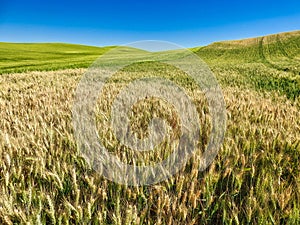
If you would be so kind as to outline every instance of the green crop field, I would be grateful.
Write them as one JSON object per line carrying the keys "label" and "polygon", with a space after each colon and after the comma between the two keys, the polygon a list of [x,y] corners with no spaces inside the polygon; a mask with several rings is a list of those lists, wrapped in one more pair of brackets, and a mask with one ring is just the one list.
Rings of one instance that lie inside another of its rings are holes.
{"label": "green crop field", "polygon": [[[33,71],[48,71],[61,69],[82,68],[87,68],[92,63],[101,55],[109,50],[114,48],[116,46],[102,47],[103,48],[97,47],[72,44],[54,43],[6,43],[0,42],[0,74],[7,73]],[[123,47],[122,51],[128,52],[129,54],[141,50]]]}
{"label": "green crop field", "polygon": [[[0,43],[0,207],[0,224],[7,224],[197,224],[300,224],[300,31],[286,33],[237,41],[225,41],[190,49],[206,62],[216,76],[223,91],[227,113],[227,129],[222,147],[213,163],[203,172],[199,172],[199,160],[195,154],[184,168],[171,178],[155,185],[135,187],[117,184],[104,178],[91,168],[83,158],[77,146],[72,125],[72,109],[75,90],[87,67],[99,56],[114,47],[94,47],[64,44],[22,44]],[[207,144],[211,121],[204,96],[182,72],[157,63],[146,62],[122,69],[106,85],[95,109],[98,133],[106,148],[125,162],[131,163],[130,152],[118,142],[109,126],[109,119],[112,102],[122,87],[136,78],[146,76],[150,71],[153,76],[165,76],[185,88],[187,94],[194,100],[200,117],[201,139],[197,150],[201,153]],[[153,115],[163,118],[173,129],[170,136],[178,140],[178,119],[174,110],[165,102],[153,98],[135,105],[131,114],[133,130],[142,138],[146,136],[147,126]],[[149,155],[139,155],[139,163],[147,163],[164,159],[169,153],[173,143],[171,139],[159,145],[154,153]],[[138,54],[142,50],[128,48],[120,49],[130,55]],[[179,51],[169,51],[170,57],[177,55]]]}

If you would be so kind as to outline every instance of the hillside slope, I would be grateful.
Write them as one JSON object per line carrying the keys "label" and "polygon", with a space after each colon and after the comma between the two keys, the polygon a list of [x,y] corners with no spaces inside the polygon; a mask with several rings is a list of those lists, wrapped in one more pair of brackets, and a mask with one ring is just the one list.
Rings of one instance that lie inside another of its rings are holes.
{"label": "hillside slope", "polygon": [[199,49],[196,53],[205,60],[215,63],[242,63],[261,62],[271,67],[281,70],[299,71],[300,55],[300,31],[290,32],[277,34],[261,37],[232,41],[217,42]]}
{"label": "hillside slope", "polygon": [[[300,31],[289,32],[271,35],[263,37],[251,38],[242,40],[217,42],[204,47],[191,49],[201,58],[208,63],[212,70],[216,75],[221,85],[244,88],[248,88],[260,91],[273,91],[278,92],[290,99],[296,99],[300,94]],[[9,73],[40,70],[38,71],[45,71],[72,68],[88,68],[100,55],[115,47],[96,47],[80,45],[56,43],[25,44],[25,43],[0,43],[0,74]],[[124,47],[124,51],[129,54],[135,54],[142,50]],[[169,53],[172,54],[178,54],[177,50]]]}
{"label": "hillside slope", "polygon": [[290,99],[294,99],[300,96],[300,31],[294,32],[290,32],[266,36],[235,41],[231,41],[217,42],[207,46],[198,49],[195,53],[199,55],[203,60],[207,62],[215,73],[222,85],[236,86],[243,88],[249,88],[261,91],[274,91],[286,96]]}
{"label": "hillside slope", "polygon": [[92,62],[100,55],[113,47],[103,47],[103,48],[80,45],[69,44],[55,43],[0,43],[0,72],[3,73],[19,72],[37,70],[51,70],[69,68],[75,68],[86,67]]}

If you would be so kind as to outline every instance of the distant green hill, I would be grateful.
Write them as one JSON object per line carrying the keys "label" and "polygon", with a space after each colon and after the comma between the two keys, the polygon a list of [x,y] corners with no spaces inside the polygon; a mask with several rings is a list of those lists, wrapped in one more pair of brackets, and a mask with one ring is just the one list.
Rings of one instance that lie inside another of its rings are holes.
{"label": "distant green hill", "polygon": [[199,55],[203,60],[207,62],[217,77],[221,84],[225,85],[236,86],[243,88],[253,88],[260,91],[277,91],[286,96],[290,99],[294,99],[300,96],[300,31],[296,31],[260,37],[234,41],[217,42],[207,46],[192,50]]}
{"label": "distant green hill", "polygon": [[75,68],[86,67],[90,65],[97,57],[107,51],[114,47],[102,47],[104,48],[79,45],[72,44],[54,43],[5,43],[1,42],[0,45],[0,73],[4,73],[19,72],[37,70],[53,70],[67,68]]}
{"label": "distant green hill", "polygon": [[294,31],[261,37],[245,39],[243,40],[231,41],[217,42],[201,48],[195,52],[203,59],[214,64],[231,63],[247,63],[260,62],[270,67],[285,71],[293,71],[298,72],[300,68],[300,31]]}
{"label": "distant green hill", "polygon": [[[242,63],[262,63],[269,67],[284,71],[291,71],[297,74],[300,70],[300,31],[296,31],[261,37],[253,38],[235,41],[229,41],[217,42],[204,47],[193,48],[192,50],[197,54],[205,61],[211,65],[233,64]],[[0,73],[6,73],[39,70],[52,70],[68,68],[86,68],[101,55],[116,46],[101,47],[97,47],[73,44],[57,43],[8,43],[0,42]]]}
{"label": "distant green hill", "polygon": [[[266,91],[278,91],[292,100],[300,96],[300,31],[294,31],[266,36],[241,40],[217,42],[204,47],[198,47],[190,49],[194,52],[208,64],[217,77],[221,85],[238,86],[242,88],[249,88]],[[54,43],[0,43],[0,74],[7,73],[41,70],[45,71],[72,68],[87,68],[101,55],[115,46],[101,47],[96,47],[72,44]],[[124,47],[120,50],[130,54],[136,54],[143,50]],[[174,54],[178,54],[178,51],[168,51],[170,57]]]}

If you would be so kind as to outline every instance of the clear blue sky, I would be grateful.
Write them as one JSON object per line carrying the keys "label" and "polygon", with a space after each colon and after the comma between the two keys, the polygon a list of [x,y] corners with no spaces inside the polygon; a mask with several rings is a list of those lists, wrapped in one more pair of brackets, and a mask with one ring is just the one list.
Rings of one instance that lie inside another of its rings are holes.
{"label": "clear blue sky", "polygon": [[267,0],[238,1],[225,0],[221,1],[211,0],[200,1],[156,0],[139,1],[127,0],[108,0],[104,1],[88,0],[80,1],[72,0],[0,0],[0,41],[13,42],[64,42],[85,44],[102,46],[107,45],[117,45],[140,40],[161,40],[173,42],[186,47],[198,46],[221,40],[237,39],[293,30],[300,30],[300,0],[275,1]]}

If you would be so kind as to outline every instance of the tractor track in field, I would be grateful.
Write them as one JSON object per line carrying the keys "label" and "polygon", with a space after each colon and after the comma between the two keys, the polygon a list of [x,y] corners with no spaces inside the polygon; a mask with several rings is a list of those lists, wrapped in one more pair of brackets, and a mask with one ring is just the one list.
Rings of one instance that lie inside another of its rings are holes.
{"label": "tractor track in field", "polygon": [[276,41],[279,47],[279,49],[284,56],[288,58],[294,62],[300,63],[299,62],[299,60],[287,53],[281,40],[279,36],[280,35],[276,35]]}
{"label": "tractor track in field", "polygon": [[[292,72],[296,74],[300,74],[300,72],[292,69],[292,70],[287,67],[281,67],[269,61],[266,56],[264,52],[264,38],[266,37],[261,37],[259,41],[259,47],[258,45],[260,58],[262,62],[262,63],[271,68],[273,68],[280,71],[288,72]],[[291,61],[295,63],[296,61],[298,64],[298,61],[297,61],[284,50],[284,47],[279,37],[277,35],[276,41],[279,46],[279,49],[283,55]]]}
{"label": "tractor track in field", "polygon": [[262,62],[262,63],[269,67],[279,70],[281,70],[281,68],[275,65],[268,60],[265,55],[264,50],[263,41],[264,43],[264,37],[261,37],[259,41],[259,47],[258,45],[260,58]]}

